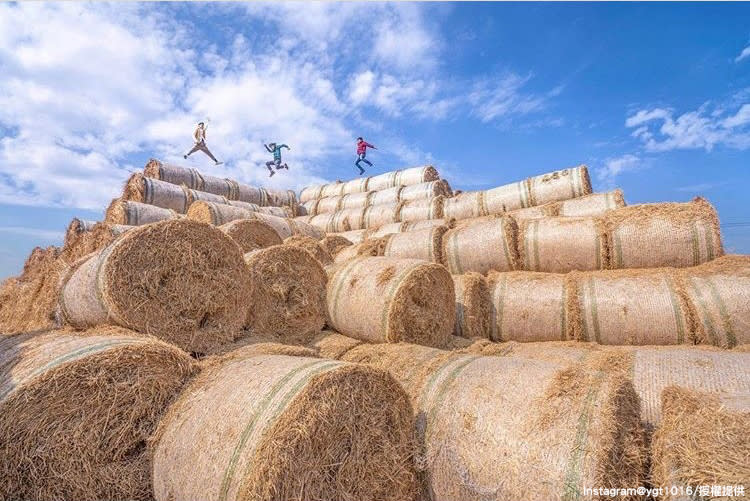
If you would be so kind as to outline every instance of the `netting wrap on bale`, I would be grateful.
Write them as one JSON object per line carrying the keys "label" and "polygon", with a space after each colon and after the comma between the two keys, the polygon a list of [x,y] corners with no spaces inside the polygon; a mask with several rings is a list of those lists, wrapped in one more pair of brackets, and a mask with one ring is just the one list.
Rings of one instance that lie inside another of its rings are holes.
{"label": "netting wrap on bale", "polygon": [[[338,234],[331,234],[320,240],[321,247],[327,251],[332,257],[345,248],[351,246],[354,242],[346,237],[344,233]],[[362,230],[354,230],[357,231],[364,231]]]}
{"label": "netting wrap on bale", "polygon": [[260,206],[264,206],[268,205],[268,195],[266,191],[261,188],[240,183],[231,179],[227,179],[230,185],[230,194],[229,199],[254,204]]}
{"label": "netting wrap on bale", "polygon": [[750,256],[741,256],[727,255],[705,264],[684,270],[680,273],[680,281],[687,297],[694,306],[696,320],[696,329],[698,341],[728,348],[750,343]]}
{"label": "netting wrap on bale", "polygon": [[229,200],[224,196],[206,192],[194,190],[186,189],[186,193],[188,208],[194,203],[198,201],[202,201],[220,204],[229,204]]}
{"label": "netting wrap on bale", "polygon": [[530,201],[529,205],[539,205],[551,202],[560,201],[579,197],[591,194],[592,190],[591,184],[587,168],[584,164],[577,167],[560,170],[529,178],[527,181],[529,186]]}
{"label": "netting wrap on bale", "polygon": [[322,246],[318,240],[304,235],[293,235],[284,240],[284,244],[300,248],[310,253],[323,267],[333,263],[333,258],[330,252]]}
{"label": "netting wrap on bale", "polygon": [[248,253],[244,256],[253,286],[252,301],[245,301],[246,320],[245,325],[255,334],[272,336],[288,342],[304,340],[322,330],[325,320],[326,300],[325,295],[327,276],[320,263],[309,252],[291,245],[283,244]]}
{"label": "netting wrap on bale", "polygon": [[453,194],[447,181],[441,180],[437,180],[408,186],[404,186],[400,193],[399,197],[401,201],[406,201],[419,200],[429,198],[433,198],[439,196],[449,197]]}
{"label": "netting wrap on bale", "polygon": [[419,221],[414,221],[410,222],[402,223],[402,231],[413,231],[423,229],[431,228],[437,226],[445,226],[450,229],[454,228],[456,221],[453,219],[445,218],[438,219]]}
{"label": "netting wrap on bale", "polygon": [[554,203],[556,215],[567,217],[593,216],[600,215],[608,211],[624,207],[626,206],[622,190],[618,189],[609,192],[599,193],[595,193],[577,198]]}
{"label": "netting wrap on bale", "polygon": [[237,185],[224,178],[204,174],[200,174],[203,180],[201,191],[207,193],[220,196],[228,199],[233,197]]}
{"label": "netting wrap on bale", "polygon": [[441,219],[443,216],[443,207],[445,198],[441,195],[433,198],[417,200],[403,203],[399,213],[399,219],[403,222],[410,222],[434,219]]}
{"label": "netting wrap on bale", "polygon": [[290,207],[294,207],[297,203],[296,193],[292,190],[285,190],[263,189],[266,194],[266,203],[265,205],[283,207],[281,206]]}
{"label": "netting wrap on bale", "polygon": [[349,209],[344,209],[334,213],[329,227],[334,232],[339,232],[363,229],[365,228],[365,209],[359,208],[353,208]]}
{"label": "netting wrap on bale", "polygon": [[348,361],[366,363],[390,371],[411,396],[417,415],[417,433],[424,448],[418,459],[424,470],[429,498],[436,501],[533,499],[544,500],[595,499],[583,493],[583,489],[593,485],[610,488],[642,484],[644,464],[643,432],[638,415],[638,400],[631,383],[624,378],[606,373],[598,369],[619,360],[604,357],[585,363],[574,363],[537,360],[522,357],[457,355],[419,346],[402,344],[398,345],[360,345],[349,349],[341,358]]}
{"label": "netting wrap on bale", "polygon": [[355,193],[350,193],[343,196],[340,201],[340,209],[351,209],[349,208],[358,209],[356,208],[362,209],[370,204],[370,199],[375,192],[357,192]]}
{"label": "netting wrap on bale", "polygon": [[455,293],[456,313],[454,335],[469,338],[478,337],[489,338],[490,300],[488,284],[484,276],[473,271],[462,275],[453,275]]}
{"label": "netting wrap on bale", "polygon": [[[400,222],[400,212],[402,204],[398,203],[396,204],[376,205],[367,207],[362,213],[362,224],[361,228],[372,228],[381,226],[389,223]],[[352,230],[356,228],[348,228]]]}
{"label": "netting wrap on bale", "polygon": [[319,198],[322,198],[334,196],[340,196],[343,194],[344,184],[339,181],[328,184],[323,186],[320,192]]}
{"label": "netting wrap on bale", "polygon": [[62,331],[2,337],[0,341],[0,442],[3,446],[0,464],[0,499],[49,500],[70,499],[87,500],[118,499],[149,500],[153,498],[150,475],[151,462],[146,443],[167,406],[194,373],[196,368],[190,357],[180,350],[163,342],[122,329],[109,327],[80,334]]}
{"label": "netting wrap on bale", "polygon": [[318,199],[315,214],[323,214],[336,212],[339,208],[340,203],[342,199],[342,196],[332,196],[330,197]]}
{"label": "netting wrap on bale", "polygon": [[353,179],[344,183],[343,182],[342,195],[351,194],[363,192],[367,192],[368,190],[369,177]]}
{"label": "netting wrap on bale", "polygon": [[207,367],[185,390],[161,423],[154,448],[154,493],[157,501],[180,500],[301,500],[370,499],[397,501],[416,499],[419,484],[412,460],[414,444],[412,409],[407,395],[386,372],[369,367],[316,358],[276,355],[247,354],[241,349]]}
{"label": "netting wrap on bale", "polygon": [[373,192],[368,201],[370,205],[382,205],[395,204],[400,201],[400,194],[403,189],[402,185],[393,187]]}
{"label": "netting wrap on bale", "polygon": [[161,338],[192,352],[206,353],[213,346],[231,342],[245,321],[246,301],[251,289],[241,252],[237,244],[217,228],[188,220],[178,220],[158,223],[133,229],[117,238],[112,244],[72,268],[64,281],[59,299],[62,318],[68,324],[80,328],[112,323]]}
{"label": "netting wrap on bale", "polygon": [[539,271],[564,273],[575,270],[585,271],[607,268],[608,258],[607,238],[604,223],[598,218],[590,217],[588,218],[552,218],[521,221],[518,226],[519,269],[530,271]]}
{"label": "netting wrap on bale", "polygon": [[114,199],[106,210],[105,216],[105,220],[110,223],[121,225],[138,226],[160,221],[172,219],[177,219],[181,217],[178,213],[172,210],[137,202],[118,199]]}
{"label": "netting wrap on bale", "polygon": [[219,229],[228,235],[238,244],[242,252],[244,253],[282,243],[282,240],[274,229],[269,224],[258,219],[238,219],[219,226]]}
{"label": "netting wrap on bale", "polygon": [[227,204],[232,206],[242,208],[254,212],[259,212],[262,207],[258,205],[253,203],[245,202],[234,200],[227,200]]}
{"label": "netting wrap on bale", "polygon": [[396,233],[399,233],[406,230],[404,230],[406,223],[396,222],[392,223],[389,223],[373,228],[366,230],[367,238],[379,238]]}
{"label": "netting wrap on bale", "polygon": [[201,175],[196,169],[179,167],[171,164],[167,164],[155,159],[150,159],[144,169],[144,176],[151,178],[156,179],[176,185],[184,185],[191,189],[201,190],[203,186],[203,180]]}
{"label": "netting wrap on bale", "polygon": [[218,226],[223,225],[235,220],[253,218],[255,213],[254,212],[244,208],[226,204],[204,201],[198,201],[191,204],[187,213],[187,217],[191,220]]}
{"label": "netting wrap on bale", "polygon": [[483,192],[484,209],[486,214],[500,214],[514,210],[525,208],[532,206],[528,182],[524,181],[518,182],[489,189]]}
{"label": "netting wrap on bale", "polygon": [[508,212],[508,215],[513,217],[518,223],[525,220],[539,219],[549,217],[557,216],[557,213],[554,207],[549,204],[546,205],[529,207],[525,208],[517,209]]}
{"label": "netting wrap on bale", "polygon": [[517,271],[508,273],[494,273],[489,276],[490,302],[490,338],[494,341],[518,341],[522,342],[541,341],[556,341],[569,339],[573,336],[567,312],[572,298],[567,276],[560,274]]}
{"label": "netting wrap on bale", "polygon": [[378,256],[381,251],[384,244],[384,240],[380,238],[368,238],[357,244],[344,248],[334,256],[334,263],[338,264],[347,262],[355,258],[364,256],[373,257]]}
{"label": "netting wrap on bale", "polygon": [[515,269],[517,259],[515,242],[517,229],[515,223],[511,218],[503,217],[497,217],[489,219],[465,224],[448,231],[443,238],[443,261],[445,265],[452,274],[460,274],[471,271],[485,274],[491,270],[502,271],[510,271]]}
{"label": "netting wrap on bale", "polygon": [[606,224],[610,242],[611,268],[646,268],[666,266],[680,267],[693,266],[709,261],[722,255],[723,251],[718,217],[712,205],[704,199],[697,197],[694,201],[686,203],[666,203],[635,205],[607,212],[602,216]]}
{"label": "netting wrap on bale", "polygon": [[423,230],[391,234],[386,237],[386,242],[382,251],[382,256],[405,258],[420,259],[437,263],[442,263],[442,246],[443,236],[448,229],[443,226],[436,226],[436,227]]}
{"label": "netting wrap on bale", "polygon": [[329,278],[327,294],[327,322],[330,327],[348,336],[377,343],[405,341],[434,346],[442,346],[446,344],[453,329],[455,312],[453,280],[443,266],[418,260],[381,257],[359,257],[351,260],[333,270]]}
{"label": "netting wrap on bale", "polygon": [[443,207],[443,217],[457,219],[457,220],[475,218],[488,215],[484,200],[485,192],[479,191],[475,192],[462,193],[456,196],[444,200]]}
{"label": "netting wrap on bale", "polygon": [[303,188],[300,192],[299,201],[303,204],[321,197],[321,192],[324,185],[314,185]]}
{"label": "netting wrap on bale", "polygon": [[171,209],[178,213],[182,214],[186,213],[187,209],[190,204],[187,193],[187,189],[175,184],[144,176],[142,173],[133,173],[126,183],[121,199],[153,205],[167,209]]}
{"label": "netting wrap on bale", "polygon": [[574,283],[576,294],[570,313],[574,338],[603,344],[626,345],[666,345],[687,343],[692,344],[695,340],[693,318],[690,305],[678,283],[673,269],[655,270],[621,270],[571,274],[570,280]]}
{"label": "netting wrap on bale", "polygon": [[367,230],[363,229],[359,230],[353,230],[342,232],[335,233],[335,235],[341,236],[349,241],[353,244],[357,244],[362,243],[365,239]]}

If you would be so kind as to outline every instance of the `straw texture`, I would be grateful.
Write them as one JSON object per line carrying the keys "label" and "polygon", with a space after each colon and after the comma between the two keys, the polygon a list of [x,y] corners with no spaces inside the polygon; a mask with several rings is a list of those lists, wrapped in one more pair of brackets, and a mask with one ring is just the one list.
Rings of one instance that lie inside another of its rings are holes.
{"label": "straw texture", "polygon": [[420,259],[437,263],[442,263],[442,249],[443,237],[448,229],[442,225],[429,229],[413,231],[388,235],[381,255],[389,257]]}
{"label": "straw texture", "polygon": [[367,238],[378,238],[387,236],[395,233],[399,233],[405,231],[406,223],[396,222],[392,223],[388,223],[371,229],[366,230],[366,234]]}
{"label": "straw texture", "polygon": [[403,203],[399,215],[400,221],[407,222],[419,221],[433,219],[439,219],[443,217],[444,196],[439,196],[433,198],[417,200]]}
{"label": "straw texture", "polygon": [[350,194],[363,192],[367,192],[368,190],[369,177],[365,177],[361,178],[353,179],[344,183],[343,182],[342,194]]}
{"label": "straw texture", "polygon": [[184,185],[191,189],[201,190],[203,185],[203,179],[198,171],[194,169],[181,167],[171,164],[167,164],[155,159],[150,159],[144,168],[144,176],[180,186]]}
{"label": "straw texture", "polygon": [[330,252],[321,245],[319,241],[310,237],[302,235],[294,235],[285,239],[283,243],[287,245],[295,246],[308,252],[323,266],[333,263],[333,258]]}
{"label": "straw texture", "polygon": [[366,256],[371,257],[378,256],[384,245],[384,240],[379,238],[369,238],[360,243],[344,248],[334,256],[334,263],[339,264],[344,263],[358,257]]}
{"label": "straw texture", "polygon": [[254,212],[244,208],[226,204],[206,201],[196,201],[190,205],[187,214],[188,219],[199,222],[220,226],[236,220],[254,218]]}
{"label": "straw texture", "polygon": [[345,237],[344,234],[331,234],[320,240],[320,246],[327,251],[330,255],[332,257],[339,253],[343,249],[352,245],[353,245],[353,242]]}
{"label": "straw texture", "polygon": [[625,207],[625,202],[622,190],[617,189],[612,191],[601,193],[596,193],[560,202],[554,203],[556,215],[567,217],[593,216],[600,215],[610,210]]}
{"label": "straw texture", "polygon": [[266,193],[267,202],[263,205],[282,207],[282,206],[293,207],[297,204],[297,200],[296,193],[292,190],[285,190],[263,189]]}
{"label": "straw texture", "polygon": [[518,182],[490,189],[483,192],[484,210],[485,214],[500,214],[514,210],[528,207],[532,205],[529,190],[529,186],[527,180]]}
{"label": "straw texture", "polygon": [[314,185],[303,188],[300,192],[299,201],[303,204],[321,197],[321,192],[324,185]]}
{"label": "straw texture", "polygon": [[340,201],[340,209],[351,209],[349,208],[357,209],[357,208],[361,209],[369,205],[370,205],[370,199],[375,192],[357,192],[353,193],[350,193],[343,195]]}
{"label": "straw texture", "polygon": [[565,273],[574,270],[594,270],[606,268],[608,263],[607,240],[604,223],[599,218],[552,218],[521,221],[518,225],[519,270]]}
{"label": "straw texture", "polygon": [[400,191],[400,201],[409,201],[433,198],[440,196],[448,197],[452,196],[452,192],[447,181],[441,180],[434,181],[406,186]]}
{"label": "straw texture", "polygon": [[369,205],[390,205],[398,203],[400,200],[400,194],[403,189],[401,185],[388,188],[373,192],[369,199]]}
{"label": "straw texture", "polygon": [[333,232],[341,232],[361,229],[365,228],[365,209],[357,208],[352,208],[350,209],[344,209],[334,213],[330,221],[330,227]]}
{"label": "straw texture", "polygon": [[[400,212],[402,204],[398,203],[399,204],[381,205],[376,205],[368,207],[362,212],[362,226],[359,228],[368,228],[366,229],[377,227],[390,223],[399,222],[400,220]],[[352,227],[346,229],[360,229]]]}
{"label": "straw texture", "polygon": [[592,192],[591,184],[587,168],[584,164],[577,167],[565,169],[529,178],[527,181],[529,188],[530,201],[529,205],[541,205],[546,203],[571,199],[591,194]]}
{"label": "straw texture", "polygon": [[487,281],[481,274],[471,272],[461,275],[453,275],[455,294],[456,317],[453,335],[469,338],[477,337],[484,338],[489,338],[490,300],[489,289]]}
{"label": "straw texture", "polygon": [[171,209],[178,213],[182,214],[186,213],[189,203],[186,188],[164,181],[147,177],[140,173],[135,173],[130,176],[125,185],[121,199],[153,205],[167,209]]}
{"label": "straw texture", "polygon": [[462,193],[454,197],[445,199],[443,205],[443,217],[457,219],[457,220],[481,217],[488,214],[484,200],[485,192],[479,191],[477,192],[470,192]]}
{"label": "straw texture", "polygon": [[443,264],[447,267],[451,274],[462,274],[469,271],[485,274],[491,270],[502,271],[509,271],[515,269],[517,259],[516,254],[515,234],[516,230],[515,222],[510,218],[497,217],[491,219],[469,223],[455,228],[447,232],[443,238]]}
{"label": "straw texture", "polygon": [[442,346],[446,344],[453,329],[455,312],[453,282],[450,275],[443,266],[418,260],[381,257],[360,257],[347,262],[333,271],[328,282],[327,301],[327,324],[339,332],[351,337],[377,343],[405,341],[434,346]]}
{"label": "straw texture", "polygon": [[343,194],[344,184],[339,181],[328,184],[323,186],[321,190],[318,198],[322,198],[334,196],[340,196]]}
{"label": "straw texture", "polygon": [[283,243],[277,232],[268,224],[260,220],[254,219],[238,219],[219,226],[220,230],[232,238],[239,246],[243,253]]}
{"label": "straw texture", "polygon": [[339,210],[341,201],[343,197],[341,196],[333,196],[319,199],[317,203],[315,214],[320,214],[331,213],[335,212]]}
{"label": "straw texture", "polygon": [[229,199],[229,198],[233,198],[232,195],[235,190],[232,182],[224,178],[221,178],[205,174],[201,174],[203,181],[201,188],[201,191],[206,193],[215,195]]}
{"label": "straw texture", "polygon": [[120,225],[137,226],[170,219],[176,219],[181,216],[175,211],[137,202],[118,199],[114,199],[106,210],[105,219],[107,222]]}
{"label": "straw texture", "polygon": [[366,236],[367,230],[363,229],[361,230],[352,230],[344,232],[336,233],[334,235],[343,237],[353,244],[358,244],[363,242]]}

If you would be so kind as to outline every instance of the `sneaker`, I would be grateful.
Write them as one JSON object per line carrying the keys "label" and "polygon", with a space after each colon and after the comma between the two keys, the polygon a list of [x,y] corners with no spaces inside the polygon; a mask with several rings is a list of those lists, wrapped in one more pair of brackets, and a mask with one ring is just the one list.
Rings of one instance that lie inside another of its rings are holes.
{"label": "sneaker", "polygon": [[360,175],[364,174],[365,171],[366,170],[361,167],[358,167],[360,172],[359,173]]}
{"label": "sneaker", "polygon": [[273,177],[271,176],[275,175],[275,172],[271,170],[269,174],[269,177]]}
{"label": "sneaker", "polygon": [[216,166],[222,165],[225,162],[217,161],[215,163]]}
{"label": "sneaker", "polygon": [[285,162],[284,167],[286,170],[289,170],[289,168],[287,164]]}
{"label": "sneaker", "polygon": [[185,159],[189,158],[187,157],[189,156],[185,154],[183,157]]}

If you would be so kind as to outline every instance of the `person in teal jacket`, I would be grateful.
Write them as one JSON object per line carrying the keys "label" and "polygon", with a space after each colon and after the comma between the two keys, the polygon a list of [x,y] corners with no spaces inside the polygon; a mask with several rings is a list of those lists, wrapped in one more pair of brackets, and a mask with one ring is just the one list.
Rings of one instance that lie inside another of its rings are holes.
{"label": "person in teal jacket", "polygon": [[276,170],[283,168],[288,170],[288,165],[285,163],[281,164],[281,149],[285,148],[290,151],[290,147],[285,144],[278,145],[272,142],[268,144],[264,144],[264,146],[268,152],[273,154],[273,160],[266,162],[266,165],[270,172],[269,177],[272,177],[275,173],[272,166],[276,166]]}

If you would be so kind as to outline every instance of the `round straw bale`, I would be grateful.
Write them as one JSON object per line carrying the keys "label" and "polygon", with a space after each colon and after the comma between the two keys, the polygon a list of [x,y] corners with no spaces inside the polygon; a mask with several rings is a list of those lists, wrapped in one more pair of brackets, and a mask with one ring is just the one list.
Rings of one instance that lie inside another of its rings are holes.
{"label": "round straw bale", "polygon": [[306,217],[298,217],[293,219],[280,217],[259,213],[255,213],[253,217],[263,221],[272,226],[283,240],[293,235],[306,235],[319,240],[325,236],[325,232],[305,222]]}
{"label": "round straw bale", "polygon": [[514,356],[478,356],[457,354],[408,344],[380,345],[363,344],[346,351],[341,360],[366,363],[389,371],[410,395],[417,414],[417,432],[424,449],[417,458],[425,470],[430,498],[436,501],[450,500],[523,499],[556,500],[573,499],[589,485],[611,488],[627,485],[642,485],[645,459],[643,432],[638,413],[638,399],[630,381],[618,374],[611,374],[598,369],[609,363],[619,363],[609,355],[582,363],[537,360]]}
{"label": "round straw bale", "polygon": [[466,224],[455,228],[447,232],[443,238],[443,263],[452,274],[462,274],[469,271],[485,274],[491,270],[502,271],[509,271],[515,269],[516,263],[516,226],[512,218],[504,217],[495,217],[491,219]]}
{"label": "round straw bale", "polygon": [[157,223],[133,229],[120,236],[111,244],[72,269],[64,281],[59,299],[62,318],[75,328],[84,328],[101,324],[112,323],[157,336],[192,352],[204,353],[217,344],[231,342],[245,321],[246,299],[252,291],[239,247],[231,238],[216,228],[190,220],[176,220]]}
{"label": "round straw bale", "polygon": [[[345,248],[350,246],[354,243],[341,234],[331,234],[319,241],[321,247],[327,251],[331,256],[335,256],[339,252]],[[362,229],[357,231],[363,231]]]}
{"label": "round straw bale", "polygon": [[227,180],[232,187],[230,199],[242,202],[254,204],[260,206],[264,206],[268,205],[267,192],[261,188],[244,184],[231,180]]}
{"label": "round straw bale", "polygon": [[343,197],[341,196],[333,196],[319,199],[317,204],[316,213],[317,214],[333,213],[339,210],[341,201]]}
{"label": "round straw bale", "polygon": [[555,203],[557,215],[561,216],[570,217],[590,216],[601,215],[607,211],[624,207],[626,206],[622,190],[617,189],[609,192],[597,193]]}
{"label": "round straw bale", "polygon": [[186,168],[171,164],[164,163],[155,159],[150,159],[144,169],[144,175],[150,178],[159,180],[180,186],[184,185],[191,189],[201,190],[203,186],[203,180],[200,174],[196,169]]}
{"label": "round straw bale", "polygon": [[319,199],[314,199],[306,201],[299,206],[300,216],[313,216],[318,214],[317,210],[317,206]]}
{"label": "round straw bale", "polygon": [[207,357],[201,360],[202,365],[214,363],[214,356],[219,355],[225,355],[242,349],[242,354],[262,354],[283,355],[305,357],[319,357],[316,349],[302,346],[281,343],[274,341],[272,337],[264,336],[246,335],[231,344],[218,347],[216,352],[212,353]]}
{"label": "round straw bale", "polygon": [[[220,196],[228,199],[232,197],[232,195],[235,190],[236,185],[224,178],[204,174],[200,174],[203,180],[201,191],[207,193]],[[198,198],[204,200],[206,198]]]}
{"label": "round straw bale", "polygon": [[400,186],[395,181],[396,171],[391,171],[374,176],[370,177],[368,181],[368,189],[371,191],[381,191],[398,186]]}
{"label": "round straw bale", "polygon": [[409,168],[396,171],[394,178],[394,186],[406,186],[424,183],[439,180],[439,175],[436,169],[430,165]]}
{"label": "round straw bale", "polygon": [[381,255],[389,257],[420,259],[437,263],[442,263],[442,249],[443,235],[449,230],[443,226],[437,226],[432,228],[401,233],[395,233],[384,237],[386,242],[382,250]]}
{"label": "round straw bale", "polygon": [[539,271],[564,273],[575,270],[596,270],[606,268],[608,263],[607,238],[603,221],[597,217],[577,218],[562,218],[561,217],[520,221],[518,225],[518,235],[519,269],[530,271]]}
{"label": "round straw bale", "polygon": [[239,350],[205,368],[191,383],[160,424],[154,448],[154,488],[156,501],[179,499],[233,500],[346,499],[356,500],[377,499],[398,501],[417,498],[418,482],[412,459],[414,446],[412,409],[407,395],[386,372],[371,367],[315,358],[252,354]]}
{"label": "round straw bale", "polygon": [[343,193],[344,185],[341,181],[337,181],[334,183],[330,183],[323,186],[321,190],[318,198],[322,198],[334,196],[341,196]]}
{"label": "round straw bale", "polygon": [[342,209],[362,209],[367,206],[370,205],[369,201],[371,197],[375,192],[359,192],[355,193],[351,193],[343,195],[340,201],[339,208]]}
{"label": "round straw bale", "polygon": [[292,208],[288,207],[268,206],[263,207],[259,207],[257,212],[278,217],[285,218],[290,218],[294,217],[294,212]]}
{"label": "round straw bale", "polygon": [[405,341],[428,345],[441,346],[446,345],[453,328],[455,313],[453,281],[443,266],[418,260],[381,257],[362,257],[349,261],[334,272],[329,281],[327,295],[327,324],[342,334],[376,343]]}
{"label": "round straw bale", "polygon": [[570,283],[575,289],[575,297],[571,298],[572,305],[576,310],[569,313],[574,338],[606,344],[619,345],[662,345],[694,343],[696,335],[691,305],[678,283],[673,269],[649,269],[645,270],[614,270],[571,274]]}
{"label": "round straw bale", "polygon": [[[700,487],[719,486],[718,499],[739,499],[745,495],[737,495],[734,489],[750,489],[750,433],[750,405],[745,397],[744,402],[722,399],[714,395],[689,390],[676,386],[669,386],[661,394],[663,414],[661,424],[654,434],[652,444],[652,475],[654,487],[662,488],[666,499],[697,498]],[[680,492],[694,492],[695,496],[679,496]],[[724,495],[728,487],[729,493]]]}
{"label": "round straw bale", "polygon": [[267,223],[258,219],[238,219],[219,226],[219,229],[232,238],[239,246],[243,253],[258,249],[280,244],[283,243],[277,232]]}
{"label": "round straw bale", "polygon": [[300,193],[299,199],[300,203],[306,203],[306,202],[320,198],[321,196],[320,194],[324,185],[314,185],[303,188]]}
{"label": "round straw bale", "polygon": [[518,223],[525,220],[537,219],[557,216],[557,208],[555,204],[545,204],[545,205],[523,208],[510,211],[508,215],[513,217]]}
{"label": "round straw bale", "polygon": [[126,201],[118,198],[113,200],[106,210],[105,219],[107,222],[119,225],[137,226],[170,219],[177,219],[181,217],[178,213],[172,210],[132,201]]}
{"label": "round straw bale", "polygon": [[66,260],[70,263],[83,255],[74,257],[71,259],[67,256],[71,256],[75,249],[81,248],[86,238],[96,223],[95,221],[88,221],[77,218],[73,218],[69,224],[66,230],[61,251],[62,254],[66,254]]}
{"label": "round straw bale", "polygon": [[378,191],[373,192],[371,196],[368,201],[370,205],[380,205],[395,204],[400,201],[400,193],[404,187],[401,186],[396,186]]}
{"label": "round straw bale", "polygon": [[447,197],[451,195],[450,189],[446,182],[441,180],[437,180],[404,187],[400,193],[400,201],[409,201],[425,199],[441,196],[445,196]]}
{"label": "round straw bale", "polygon": [[363,344],[363,341],[348,337],[331,330],[324,330],[309,344],[310,348],[314,350],[320,357],[328,359],[339,359],[348,351],[356,346]]}
{"label": "round straw bale", "polygon": [[331,220],[330,227],[334,232],[339,232],[363,229],[364,227],[364,213],[366,209],[358,208],[354,208],[350,209],[345,209],[334,212]]}
{"label": "round straw bale", "polygon": [[254,334],[272,336],[290,342],[298,341],[307,342],[311,336],[321,331],[325,322],[326,299],[325,299],[327,276],[320,262],[304,249],[288,244],[283,244],[245,254],[245,258],[255,290],[247,312],[245,324]]}
{"label": "round straw bale", "polygon": [[456,224],[456,219],[451,219],[444,218],[442,219],[436,219],[420,221],[414,221],[410,222],[402,223],[402,231],[412,231],[430,228],[437,226],[444,226],[450,229],[454,228]]}
{"label": "round straw bale", "polygon": [[560,274],[519,271],[506,273],[492,273],[489,277],[489,285],[491,301],[490,314],[490,339],[494,341],[507,341],[512,340],[524,342],[539,341],[553,341],[570,339],[574,336],[568,313],[570,302],[575,300],[575,291],[570,289],[566,275]]}
{"label": "round straw bale", "polygon": [[361,243],[365,240],[366,236],[367,230],[361,229],[363,230],[354,230],[332,234],[334,236],[340,236],[344,238],[353,244],[357,244]]}
{"label": "round straw bale", "polygon": [[696,332],[698,342],[708,343],[727,348],[750,343],[750,256],[727,255],[699,266],[685,269],[679,272],[681,288],[692,305],[697,319]]}
{"label": "round straw bale", "polygon": [[186,189],[180,186],[156,179],[147,177],[140,173],[136,172],[130,176],[125,185],[121,199],[143,203],[173,210],[178,213],[185,214],[189,205]]}
{"label": "round straw bale", "polygon": [[454,335],[468,338],[478,337],[483,338],[489,338],[490,298],[488,284],[483,275],[473,272],[460,275],[453,275],[455,294],[455,304],[456,314],[454,330]]}
{"label": "round straw bale", "polygon": [[187,196],[187,201],[188,207],[194,203],[198,201],[202,201],[220,204],[229,204],[229,200],[223,196],[201,191],[186,189]]}
{"label": "round straw bale", "polygon": [[61,331],[33,335],[25,334],[0,338],[0,441],[3,445],[3,459],[0,463],[0,498],[49,500],[64,499],[96,500],[105,499],[150,500],[153,496],[150,479],[150,459],[146,443],[168,405],[196,370],[195,364],[187,354],[168,344],[120,328],[108,327],[81,334]]}
{"label": "round straw bale", "polygon": [[511,211],[530,207],[531,201],[528,182],[524,180],[490,189],[483,191],[485,214],[500,214]]}
{"label": "round straw bale", "polygon": [[260,212],[261,206],[255,203],[251,203],[235,200],[228,200],[228,205],[245,209],[254,212]]}
{"label": "round straw bale", "polygon": [[265,205],[283,207],[281,206],[291,207],[297,204],[296,193],[292,190],[285,190],[263,189],[267,194],[267,204]]}
{"label": "round straw bale", "polygon": [[206,223],[218,226],[228,223],[232,221],[241,219],[254,218],[256,213],[246,209],[226,204],[203,201],[198,201],[191,204],[188,210],[187,215],[188,219],[202,223]]}
{"label": "round straw bale", "polygon": [[99,250],[107,246],[119,235],[135,227],[134,226],[118,225],[106,222],[96,222],[89,230],[77,232],[72,228],[75,223],[75,219],[69,228],[70,238],[67,232],[66,237],[61,256],[67,263],[72,264],[88,254]]}
{"label": "round straw bale", "polygon": [[343,249],[334,256],[334,263],[343,263],[355,258],[364,256],[371,257],[378,256],[385,244],[385,239],[381,238],[368,238],[362,242]]}
{"label": "round straw bale", "polygon": [[527,181],[529,188],[530,201],[529,206],[540,205],[547,203],[575,198],[591,194],[592,190],[591,183],[586,165],[582,165],[577,167],[560,170],[529,178]]}
{"label": "round straw bale", "polygon": [[445,199],[443,205],[443,217],[447,218],[462,219],[477,218],[488,214],[484,202],[484,191],[470,192],[462,193],[454,197]]}
{"label": "round straw bale", "polygon": [[704,199],[698,197],[690,203],[664,203],[636,205],[606,212],[603,216],[611,244],[611,267],[616,269],[621,268],[646,268],[666,266],[680,267],[693,266],[709,261],[723,254],[721,236],[717,214],[712,205]]}
{"label": "round straw bale", "polygon": [[404,202],[399,214],[401,222],[409,222],[434,219],[439,219],[443,217],[443,205],[445,200],[443,196],[438,196],[433,198],[427,199],[416,200],[408,202]]}
{"label": "round straw bale", "polygon": [[289,245],[297,247],[307,251],[323,266],[333,263],[333,257],[319,242],[319,241],[310,237],[302,235],[294,235],[285,239],[283,243]]}
{"label": "round straw bale", "polygon": [[384,237],[391,234],[398,233],[405,231],[404,228],[407,223],[396,222],[394,223],[389,223],[370,229],[366,230],[366,236],[369,238],[377,238]]}
{"label": "round straw bale", "polygon": [[389,223],[400,222],[400,211],[403,204],[397,203],[396,204],[376,205],[365,208],[362,214],[363,222],[363,226],[360,228],[371,228],[381,226]]}
{"label": "round straw bale", "polygon": [[326,233],[312,225],[306,223],[301,221],[294,220],[288,219],[276,218],[282,221],[286,221],[293,235],[304,235],[319,240],[325,237]]}
{"label": "round straw bale", "polygon": [[334,213],[326,213],[324,214],[318,214],[314,216],[308,217],[307,220],[296,218],[295,221],[301,221],[313,226],[326,233],[335,232],[333,223],[334,219]]}

